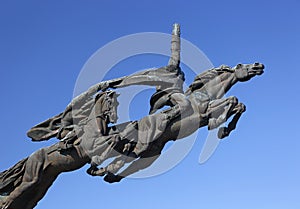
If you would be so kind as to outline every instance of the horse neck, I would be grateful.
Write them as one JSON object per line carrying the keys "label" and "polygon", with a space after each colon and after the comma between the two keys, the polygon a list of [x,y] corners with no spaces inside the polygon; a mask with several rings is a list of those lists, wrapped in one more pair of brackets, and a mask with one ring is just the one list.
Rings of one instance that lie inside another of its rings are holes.
{"label": "horse neck", "polygon": [[201,89],[205,89],[204,90],[211,100],[212,99],[221,99],[225,94],[233,85],[237,83],[237,80],[235,74],[232,72],[223,72],[223,73],[206,83]]}
{"label": "horse neck", "polygon": [[107,136],[108,128],[108,123],[102,118],[101,118],[97,121],[98,125],[98,126],[100,130],[101,135],[105,136],[106,134]]}
{"label": "horse neck", "polygon": [[100,131],[101,135],[107,135],[108,125],[109,121],[107,121],[106,116],[108,110],[104,100],[100,98],[96,101],[94,109],[94,114],[96,115],[92,116],[96,118],[97,125]]}

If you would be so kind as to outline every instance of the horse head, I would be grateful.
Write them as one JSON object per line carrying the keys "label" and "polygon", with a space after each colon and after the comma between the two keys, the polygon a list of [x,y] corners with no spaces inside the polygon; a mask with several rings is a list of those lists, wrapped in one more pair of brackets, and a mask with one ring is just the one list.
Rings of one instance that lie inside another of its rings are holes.
{"label": "horse head", "polygon": [[107,123],[116,123],[118,119],[117,110],[119,103],[117,99],[117,97],[120,95],[113,91],[106,91],[98,94],[97,94],[95,99],[96,101],[99,99],[100,99],[102,110],[101,110],[103,113],[107,121]]}
{"label": "horse head", "polygon": [[117,98],[120,94],[115,93],[117,92],[112,91],[112,92],[108,94],[110,102],[110,110],[108,112],[108,118],[111,123],[116,123],[118,119],[117,109],[119,104],[119,103],[117,99]]}
{"label": "horse head", "polygon": [[256,63],[252,64],[240,64],[236,65],[233,69],[237,80],[242,82],[250,80],[254,76],[263,74],[264,70],[264,65],[260,63]]}

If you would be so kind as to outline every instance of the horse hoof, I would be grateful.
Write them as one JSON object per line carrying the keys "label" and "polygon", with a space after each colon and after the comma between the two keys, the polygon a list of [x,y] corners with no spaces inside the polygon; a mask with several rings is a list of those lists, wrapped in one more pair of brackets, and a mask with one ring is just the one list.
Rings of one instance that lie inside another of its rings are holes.
{"label": "horse hoof", "polygon": [[95,174],[98,170],[98,168],[93,166],[90,167],[90,168],[86,170],[86,174],[87,173],[92,176],[96,176],[96,174]]}
{"label": "horse hoof", "polygon": [[107,172],[104,168],[103,168],[98,169],[100,170],[95,171],[94,175],[95,174],[97,176],[103,176],[108,173]]}
{"label": "horse hoof", "polygon": [[221,139],[225,138],[225,137],[229,136],[229,132],[227,127],[221,127],[220,129],[219,127],[218,134],[218,138]]}
{"label": "horse hoof", "polygon": [[118,175],[114,175],[113,173],[108,172],[106,176],[104,178],[105,181],[109,183],[113,183],[120,182],[122,178],[122,177]]}

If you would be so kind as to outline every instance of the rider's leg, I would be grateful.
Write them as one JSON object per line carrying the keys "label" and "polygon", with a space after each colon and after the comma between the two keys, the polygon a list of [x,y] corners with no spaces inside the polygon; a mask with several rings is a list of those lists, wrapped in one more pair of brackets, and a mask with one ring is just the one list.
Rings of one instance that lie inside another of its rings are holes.
{"label": "rider's leg", "polygon": [[182,114],[191,107],[191,103],[190,102],[183,93],[174,93],[170,95],[170,102],[174,105],[178,104],[181,110],[181,114]]}
{"label": "rider's leg", "polygon": [[183,93],[171,93],[169,94],[163,95],[162,97],[158,99],[150,110],[150,114],[152,114],[156,112],[159,109],[163,108],[164,106],[168,106],[172,107],[169,111],[165,111],[168,112],[170,114],[170,118],[175,118],[186,113],[187,110],[191,110],[191,106],[190,102]]}
{"label": "rider's leg", "polygon": [[184,94],[180,93],[174,93],[169,96],[170,97],[170,101],[173,107],[170,110],[166,111],[165,112],[167,116],[167,119],[170,120],[174,119],[181,115],[181,117],[188,114],[190,110],[191,111],[192,110],[190,101],[188,100]]}
{"label": "rider's leg", "polygon": [[172,104],[169,101],[169,99],[168,94],[164,93],[166,94],[162,94],[155,102],[153,101],[150,102],[150,109],[149,114],[153,114],[158,110],[164,107],[165,106],[169,106]]}

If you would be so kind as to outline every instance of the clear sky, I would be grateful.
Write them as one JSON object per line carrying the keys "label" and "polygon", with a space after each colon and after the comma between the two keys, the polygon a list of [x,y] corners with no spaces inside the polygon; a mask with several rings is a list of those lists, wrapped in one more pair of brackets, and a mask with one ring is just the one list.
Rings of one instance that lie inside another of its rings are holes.
{"label": "clear sky", "polygon": [[[236,130],[220,144],[213,156],[205,164],[199,164],[199,155],[207,135],[207,128],[201,129],[199,136],[190,153],[176,167],[161,175],[142,179],[125,179],[119,183],[110,185],[101,179],[88,176],[85,172],[88,166],[74,172],[62,174],[49,190],[43,200],[38,203],[37,209],[59,209],[104,208],[115,209],[124,208],[221,209],[225,208],[236,209],[296,209],[300,208],[300,173],[299,94],[300,16],[299,12],[300,4],[298,0],[272,1],[259,0],[245,1],[230,0],[224,1],[211,0],[187,1],[158,1],[132,0],[128,1],[80,0],[44,1],[30,0],[24,1],[0,0],[0,43],[1,133],[0,170],[5,170],[21,159],[42,147],[55,142],[33,143],[26,136],[27,130],[36,124],[62,111],[72,99],[75,84],[80,71],[91,55],[106,44],[125,35],[143,32],[155,32],[170,33],[172,24],[178,21],[181,25],[183,38],[189,41],[201,49],[215,66],[223,64],[233,66],[239,63],[251,63],[257,61],[264,63],[266,67],[265,74],[246,83],[238,84],[226,95],[235,95],[247,106],[247,110],[241,119]],[[129,71],[116,72],[110,76],[115,77],[149,67],[166,65],[160,56],[125,63]],[[137,104],[136,110],[146,111],[144,106]],[[194,78],[188,77],[189,82]]]}

